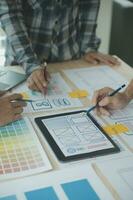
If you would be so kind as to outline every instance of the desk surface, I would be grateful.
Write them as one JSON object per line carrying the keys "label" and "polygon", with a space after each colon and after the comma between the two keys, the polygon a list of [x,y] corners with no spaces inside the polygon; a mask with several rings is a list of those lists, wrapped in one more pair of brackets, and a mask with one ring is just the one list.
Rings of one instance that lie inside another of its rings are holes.
{"label": "desk surface", "polygon": [[[48,64],[48,69],[50,73],[59,72],[60,72],[67,83],[72,89],[77,89],[75,85],[67,79],[67,77],[62,74],[62,70],[65,69],[71,69],[85,67],[91,67],[93,66],[83,60],[76,60],[72,61],[68,61],[60,63],[58,63]],[[54,168],[55,169],[59,169],[63,167],[67,166],[67,164],[60,164],[57,159],[53,152],[47,143],[44,139],[38,128],[39,127],[34,127],[37,129],[38,135],[42,144],[46,151],[49,156],[50,159]],[[123,75],[126,79],[130,81],[133,77],[133,68],[132,68],[126,64],[126,63],[121,60],[120,61],[120,66],[116,66],[112,67],[114,70]],[[88,107],[89,106],[91,102],[86,98],[85,98],[81,100],[84,107]],[[23,69],[17,66],[13,66],[15,67],[9,67],[9,69],[11,69],[15,71],[18,71],[23,73]],[[32,118],[32,119],[37,116],[42,116],[42,113],[41,113],[37,112],[39,113],[30,114],[27,115]],[[48,112],[44,114],[46,115],[53,114]],[[74,109],[69,109],[72,110]],[[34,126],[34,121],[33,124]],[[57,113],[56,111],[55,113]]]}
{"label": "desk surface", "polygon": [[[59,162],[51,149],[46,141],[43,137],[37,126],[34,123],[33,118],[36,116],[43,115],[41,114],[36,114],[32,115],[33,114],[29,115],[33,123],[33,125],[36,130],[39,137],[41,143],[47,153],[48,156],[52,164],[54,170],[68,167],[72,165],[77,165],[80,163],[94,163],[95,159],[88,159],[80,161],[75,162],[73,163],[63,164]],[[48,64],[48,68],[49,72],[58,72],[62,73],[61,69],[72,69],[76,68],[87,67],[91,66],[92,68],[92,65],[90,65],[86,62],[82,60],[77,60],[75,61],[69,61],[62,63],[60,63]],[[121,74],[126,77],[126,79],[130,81],[133,77],[133,69],[121,60],[120,59],[121,64],[120,66],[116,66],[112,68]],[[70,85],[72,89],[76,89],[75,85],[66,79],[68,78],[66,77],[62,74],[62,75],[66,82]],[[88,99],[87,100],[86,98],[82,100],[84,106],[87,107],[89,104],[90,103]],[[23,72],[23,70],[21,68],[17,67],[10,67],[10,69],[17,71]]]}

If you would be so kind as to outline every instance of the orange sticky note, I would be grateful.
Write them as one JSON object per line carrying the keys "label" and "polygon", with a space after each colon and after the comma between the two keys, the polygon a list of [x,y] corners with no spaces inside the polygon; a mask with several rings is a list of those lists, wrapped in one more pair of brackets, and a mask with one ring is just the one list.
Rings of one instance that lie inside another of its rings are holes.
{"label": "orange sticky note", "polygon": [[108,125],[104,127],[103,128],[106,133],[110,135],[116,135],[124,133],[129,131],[128,127],[127,127],[123,124],[114,124],[112,125]]}
{"label": "orange sticky note", "polygon": [[75,90],[71,92],[70,91],[69,96],[72,98],[80,98],[87,97],[88,96],[88,92],[85,90]]}

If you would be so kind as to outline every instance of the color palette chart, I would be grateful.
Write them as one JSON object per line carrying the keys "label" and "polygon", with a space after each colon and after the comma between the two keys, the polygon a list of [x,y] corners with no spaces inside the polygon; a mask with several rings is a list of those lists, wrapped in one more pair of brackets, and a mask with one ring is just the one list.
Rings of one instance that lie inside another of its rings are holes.
{"label": "color palette chart", "polygon": [[27,117],[23,119],[19,120],[10,124],[6,126],[0,127],[0,180],[7,178],[14,178],[17,176],[21,176],[30,175],[36,173],[38,173],[51,169],[51,166],[47,157],[42,147],[30,122]]}
{"label": "color palette chart", "polygon": [[0,188],[0,200],[101,200],[99,199],[106,200],[113,200],[113,197],[103,184],[102,182],[96,174],[91,165],[87,164],[82,164],[82,162],[79,166],[75,166],[68,169],[64,169],[55,171],[52,171],[47,173],[43,173],[39,175],[27,177],[22,179],[15,180],[3,183]]}

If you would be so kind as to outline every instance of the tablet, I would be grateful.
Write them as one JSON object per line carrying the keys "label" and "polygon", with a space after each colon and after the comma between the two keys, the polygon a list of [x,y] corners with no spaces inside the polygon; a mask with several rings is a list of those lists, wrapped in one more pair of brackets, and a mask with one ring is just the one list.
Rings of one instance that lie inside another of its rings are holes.
{"label": "tablet", "polygon": [[82,110],[83,111],[79,111],[49,116],[35,118],[35,121],[40,129],[42,133],[50,145],[56,155],[60,161],[70,161],[79,159],[99,156],[108,154],[118,152],[120,151],[118,147],[113,141],[104,131],[100,125],[98,123],[92,116],[91,114],[87,115],[86,111]]}
{"label": "tablet", "polygon": [[4,70],[0,70],[0,89],[1,91],[5,91],[9,90],[13,88],[19,84],[26,80],[26,75],[24,74],[19,73],[12,71],[8,70],[10,71]]}

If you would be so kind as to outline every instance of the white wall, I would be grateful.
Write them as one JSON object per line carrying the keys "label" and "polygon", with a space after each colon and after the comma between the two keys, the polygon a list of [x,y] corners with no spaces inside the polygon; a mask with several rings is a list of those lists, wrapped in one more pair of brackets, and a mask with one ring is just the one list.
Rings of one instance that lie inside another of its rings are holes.
{"label": "white wall", "polygon": [[101,0],[100,11],[98,17],[98,23],[97,32],[97,36],[101,38],[102,41],[101,44],[99,51],[103,52],[104,53],[108,53],[109,45],[110,30],[111,26],[111,22],[112,8],[112,1],[114,0]]}

